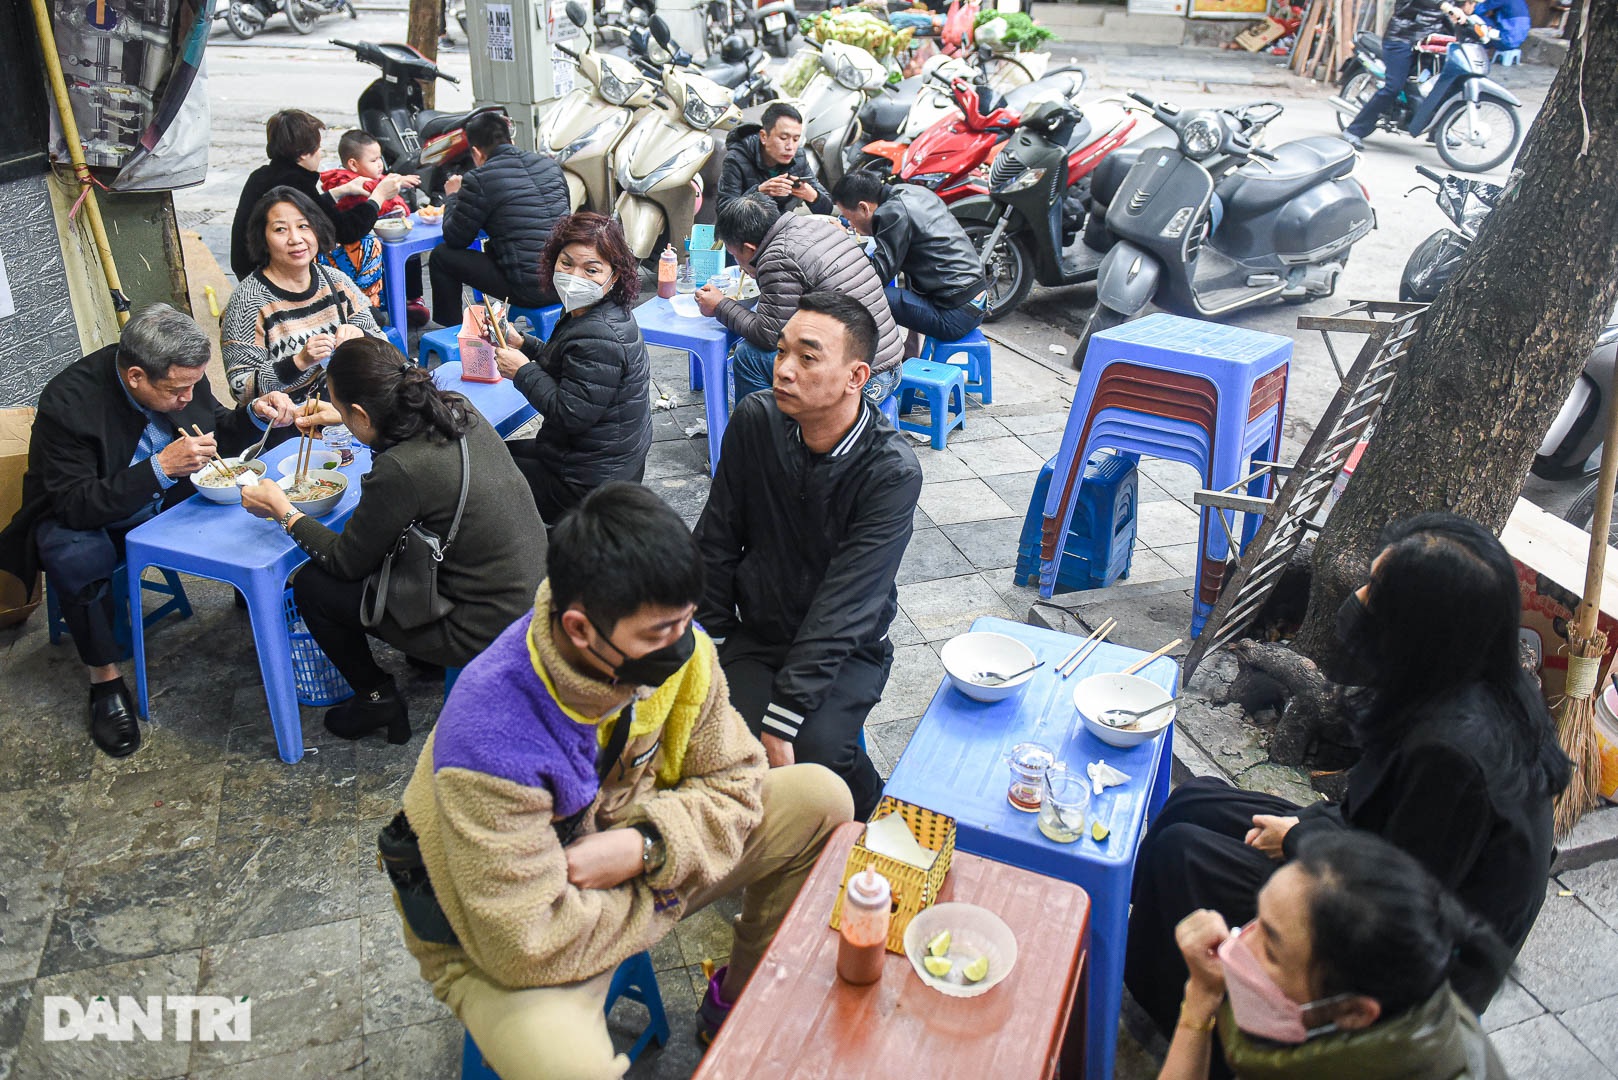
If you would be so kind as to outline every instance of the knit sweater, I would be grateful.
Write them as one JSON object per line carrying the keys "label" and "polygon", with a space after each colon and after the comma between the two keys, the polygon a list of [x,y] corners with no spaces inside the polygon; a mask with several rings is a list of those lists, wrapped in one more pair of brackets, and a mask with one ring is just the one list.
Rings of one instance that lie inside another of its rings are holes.
{"label": "knit sweater", "polygon": [[345,322],[376,338],[385,336],[371,312],[369,300],[347,276],[317,265],[311,268],[311,287],[300,293],[291,293],[270,282],[261,268],[240,282],[228,302],[221,323],[221,344],[228,380],[238,401],[244,401],[280,389],[300,400],[322,379],[323,364],[300,371],[295,358],[311,336],[333,332]]}
{"label": "knit sweater", "polygon": [[[541,585],[535,612],[519,619],[463,670],[421,754],[402,801],[436,894],[459,945],[422,943],[405,927],[404,938],[429,983],[470,962],[503,987],[520,988],[562,985],[593,977],[660,941],[684,913],[685,898],[720,881],[735,868],[749,833],[761,823],[765,753],[732,705],[712,641],[699,632],[694,657],[676,678],[707,664],[708,691],[692,727],[677,783],[663,782],[663,731],[632,737],[602,782],[595,777],[599,730],[579,715],[616,719],[632,697],[631,692],[575,669],[562,658],[551,640],[549,584]],[[638,875],[611,889],[580,889],[568,883],[566,854],[553,823],[585,809],[578,836],[649,821],[665,840],[666,862],[654,875]],[[534,647],[549,681],[538,676],[529,649],[531,621],[540,620]]]}

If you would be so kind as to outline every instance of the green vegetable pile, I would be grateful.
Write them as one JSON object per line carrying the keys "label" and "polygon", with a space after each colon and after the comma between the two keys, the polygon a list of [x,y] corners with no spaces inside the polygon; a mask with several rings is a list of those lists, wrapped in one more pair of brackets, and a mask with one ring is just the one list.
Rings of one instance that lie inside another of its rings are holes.
{"label": "green vegetable pile", "polygon": [[1055,39],[1056,35],[1048,29],[1038,25],[1026,14],[1020,12],[1006,14],[989,9],[980,11],[974,22],[974,30],[995,19],[1002,19],[1006,24],[1005,33],[996,45],[996,49],[1032,51],[1045,41]]}
{"label": "green vegetable pile", "polygon": [[896,30],[885,20],[864,9],[837,10],[833,9],[815,17],[802,19],[802,24],[805,34],[814,41],[822,43],[833,40],[864,49],[881,61],[909,48],[914,31],[910,29]]}

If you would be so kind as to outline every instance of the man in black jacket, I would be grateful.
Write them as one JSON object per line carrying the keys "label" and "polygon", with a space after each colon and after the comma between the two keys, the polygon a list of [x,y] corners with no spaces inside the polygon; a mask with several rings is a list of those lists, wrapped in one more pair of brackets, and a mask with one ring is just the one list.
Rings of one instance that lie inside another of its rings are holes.
{"label": "man in black jacket", "polygon": [[1382,113],[1394,104],[1404,90],[1412,68],[1414,45],[1429,34],[1443,31],[1451,22],[1461,22],[1462,18],[1447,16],[1441,9],[1444,0],[1399,0],[1389,21],[1382,43],[1385,77],[1381,85],[1343,132],[1343,138],[1358,150],[1363,149],[1363,139],[1373,132]]}
{"label": "man in black jacket", "polygon": [[[32,432],[21,508],[0,536],[0,568],[28,582],[42,567],[81,658],[89,670],[91,734],[98,747],[113,757],[127,756],[141,744],[135,708],[116,665],[124,654],[113,633],[115,605],[124,602],[111,583],[128,531],[195,492],[188,478],[207,466],[216,453],[230,454],[258,439],[267,421],[279,427],[292,422],[296,407],[284,393],[274,391],[235,411],[217,403],[205,378],[210,341],[191,318],[164,304],[155,304],[129,320],[119,342],[88,355],[54,376],[41,395]],[[189,433],[194,424],[207,430],[201,437]]]}
{"label": "man in black jacket", "polygon": [[782,332],[772,394],[757,393],[739,402],[728,426],[720,466],[695,532],[709,576],[698,619],[718,643],[733,705],[761,738],[772,767],[806,761],[826,765],[845,779],[854,797],[856,818],[869,817],[881,795],[881,780],[859,741],[865,718],[882,695],[893,655],[886,631],[897,609],[895,577],[911,534],[923,476],[911,447],[863,396],[877,337],[874,319],[863,304],[837,292],[806,293]]}
{"label": "man in black jacket", "polygon": [[793,106],[775,101],[764,110],[759,133],[741,138],[727,149],[718,190],[717,207],[721,211],[729,200],[758,191],[772,198],[782,214],[801,204],[807,205],[811,213],[828,214],[832,212],[832,200],[809,166],[801,146],[803,130],[802,116]]}
{"label": "man in black jacket", "polygon": [[860,235],[874,237],[875,247],[871,254],[879,278],[888,283],[902,270],[906,287],[888,285],[884,291],[897,324],[945,342],[955,342],[982,323],[987,286],[978,253],[960,224],[939,196],[926,188],[911,184],[884,185],[873,172],[851,171],[840,180],[833,195],[838,210]]}
{"label": "man in black jacket", "polygon": [[[452,176],[447,181],[442,244],[432,250],[429,265],[434,320],[445,327],[461,324],[463,284],[523,307],[537,307],[556,303],[553,290],[539,279],[540,258],[556,222],[570,211],[570,196],[562,169],[553,158],[514,147],[509,119],[498,111],[475,114],[465,126],[475,167],[464,176]],[[489,236],[485,251],[468,250],[481,231]]]}

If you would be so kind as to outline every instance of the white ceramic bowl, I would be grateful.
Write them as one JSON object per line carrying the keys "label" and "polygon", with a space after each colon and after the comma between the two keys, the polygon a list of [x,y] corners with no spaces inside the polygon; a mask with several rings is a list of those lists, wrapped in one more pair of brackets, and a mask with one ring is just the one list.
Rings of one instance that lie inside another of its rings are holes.
{"label": "white ceramic bowl", "polygon": [[1103,673],[1087,677],[1074,687],[1073,700],[1085,728],[1106,744],[1120,748],[1130,748],[1150,740],[1171,723],[1177,708],[1172,706],[1149,717],[1132,728],[1115,728],[1101,722],[1099,716],[1108,709],[1142,710],[1171,699],[1172,695],[1159,685],[1139,676],[1114,673]]}
{"label": "white ceramic bowl", "polygon": [[[904,938],[905,953],[922,982],[949,996],[968,998],[986,993],[1010,973],[1018,958],[1018,945],[1014,934],[998,915],[979,906],[960,902],[934,904],[918,913],[906,927]],[[955,972],[943,977],[931,975],[923,966],[927,943],[944,930],[951,931],[950,958],[959,968],[986,954],[989,958],[989,971],[985,978],[976,983],[957,982]]]}
{"label": "white ceramic bowl", "polygon": [[[294,508],[311,517],[320,517],[330,512],[338,503],[346,492],[348,477],[337,471],[322,471],[310,475],[311,480],[328,480],[339,484],[337,491],[319,498],[303,500],[297,499],[290,500]],[[290,493],[294,483],[292,477],[286,476],[277,482]]]}
{"label": "white ceramic bowl", "polygon": [[[192,477],[195,488],[205,499],[222,504],[239,504],[241,488],[235,481],[226,483],[212,484],[204,482],[218,475],[216,470],[211,466],[202,470]],[[245,468],[262,478],[266,470],[263,461],[255,460],[242,464],[236,456],[221,459],[228,469]]]}
{"label": "white ceramic bowl", "polygon": [[968,697],[981,702],[996,702],[1012,695],[1033,678],[1034,672],[1028,672],[1008,682],[988,686],[971,680],[979,673],[988,672],[1009,675],[1027,668],[1035,663],[1036,657],[1026,645],[1006,635],[989,632],[970,632],[950,639],[941,650],[941,659],[955,689]]}
{"label": "white ceramic bowl", "polygon": [[[341,459],[339,452],[327,450],[313,450],[309,456],[308,468],[311,476],[319,474],[329,474],[335,470]],[[283,477],[292,475],[297,465],[298,455],[294,453],[280,461],[277,465],[278,474]]]}
{"label": "white ceramic bowl", "polygon": [[669,301],[673,310],[677,315],[687,318],[701,318],[702,314],[693,295],[678,294]]}
{"label": "white ceramic bowl", "polygon": [[384,240],[399,240],[405,237],[413,227],[413,222],[407,218],[403,219],[380,219],[376,221],[373,227],[375,233]]}

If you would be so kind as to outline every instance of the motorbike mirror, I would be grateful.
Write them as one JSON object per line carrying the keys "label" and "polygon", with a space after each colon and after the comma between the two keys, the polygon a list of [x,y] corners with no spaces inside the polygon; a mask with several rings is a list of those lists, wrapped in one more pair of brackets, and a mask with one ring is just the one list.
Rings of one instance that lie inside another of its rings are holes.
{"label": "motorbike mirror", "polygon": [[586,26],[588,19],[588,13],[579,0],[568,0],[565,10],[568,20],[581,29]]}
{"label": "motorbike mirror", "polygon": [[693,55],[683,48],[678,48],[675,52],[672,63],[677,66],[688,67],[693,63]]}
{"label": "motorbike mirror", "polygon": [[671,41],[671,36],[668,26],[661,16],[654,15],[650,22],[651,35],[661,46],[668,47]]}

